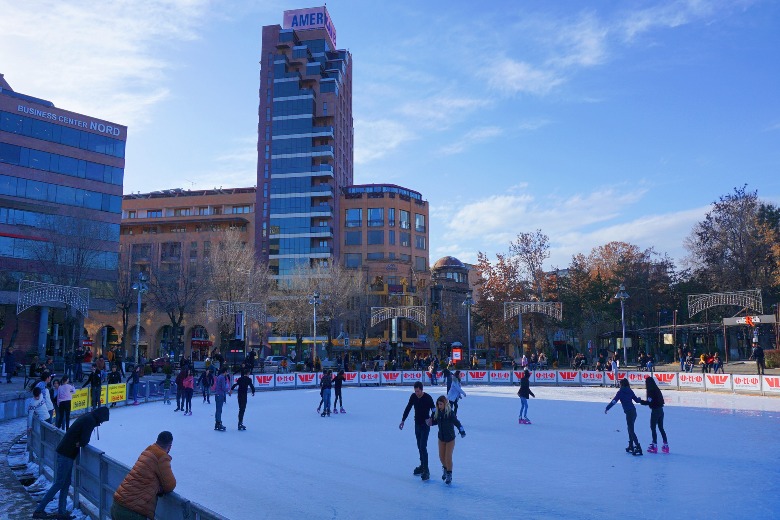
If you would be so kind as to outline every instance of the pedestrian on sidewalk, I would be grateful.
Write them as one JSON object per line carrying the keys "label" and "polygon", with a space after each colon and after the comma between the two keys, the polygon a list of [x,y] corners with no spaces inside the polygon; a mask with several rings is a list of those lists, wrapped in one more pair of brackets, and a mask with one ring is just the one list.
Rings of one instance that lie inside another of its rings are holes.
{"label": "pedestrian on sidewalk", "polygon": [[765,371],[765,355],[763,349],[759,344],[757,338],[753,338],[753,347],[750,359],[754,359],[756,362],[758,375],[764,375]]}
{"label": "pedestrian on sidewalk", "polygon": [[430,412],[435,408],[433,400],[430,395],[424,392],[422,382],[418,381],[414,383],[414,391],[411,395],[403,414],[399,429],[403,430],[404,424],[413,406],[414,409],[415,436],[420,459],[420,465],[414,469],[413,474],[420,476],[422,480],[428,480],[430,477],[427,446],[431,423]]}

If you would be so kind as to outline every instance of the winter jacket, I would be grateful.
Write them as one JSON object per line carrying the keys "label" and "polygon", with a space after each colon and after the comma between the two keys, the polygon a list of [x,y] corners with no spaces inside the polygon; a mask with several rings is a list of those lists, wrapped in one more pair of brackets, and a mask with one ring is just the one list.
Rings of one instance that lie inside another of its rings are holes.
{"label": "winter jacket", "polygon": [[121,383],[121,374],[117,371],[111,371],[113,372],[109,372],[107,376],[107,380],[108,384],[117,384]]}
{"label": "winter jacket", "polygon": [[345,380],[346,379],[344,375],[338,375],[333,379],[333,383],[336,391],[338,392],[340,391]]}
{"label": "winter jacket", "polygon": [[50,417],[42,394],[40,398],[36,399],[33,397],[27,399],[25,405],[27,412],[27,427],[29,430],[32,426],[33,418],[36,414],[40,421],[48,421]]}
{"label": "winter jacket", "polygon": [[634,393],[632,389],[628,387],[621,387],[611,402],[607,405],[606,410],[609,410],[615,404],[620,401],[624,411],[625,412],[636,410],[633,402],[640,403],[641,401]]}
{"label": "winter jacket", "polygon": [[183,381],[183,388],[188,389],[193,389],[194,387],[194,380],[193,376],[186,376]]}
{"label": "winter jacket", "polygon": [[75,388],[71,385],[67,383],[59,386],[57,399],[58,403],[66,401],[70,401],[72,398],[72,394],[75,393]]}
{"label": "winter jacket", "polygon": [[530,382],[529,377],[523,377],[520,381],[520,387],[518,391],[518,395],[519,397],[528,399],[530,395],[531,396],[536,397],[530,389]]}
{"label": "winter jacket", "polygon": [[447,394],[448,401],[453,402],[461,397],[465,397],[466,393],[462,389],[460,381],[453,376],[451,386]]}
{"label": "winter jacket", "polygon": [[177,375],[175,379],[176,384],[178,389],[179,388],[183,388],[183,383],[186,376],[186,375],[182,369]]}
{"label": "winter jacket", "polygon": [[198,380],[198,384],[205,389],[210,389],[214,384],[214,375],[209,371],[205,371],[207,372],[202,373]]}
{"label": "winter jacket", "polygon": [[322,390],[330,390],[332,387],[332,377],[329,375],[323,375],[322,380],[321,378],[320,386]]}
{"label": "winter jacket", "polygon": [[140,455],[133,467],[120,484],[113,496],[113,500],[126,508],[149,518],[155,518],[155,513],[158,493],[170,493],[176,488],[176,481],[171,468],[171,456],[161,447],[155,443],[146,448]]}
{"label": "winter jacket", "polygon": [[422,397],[418,398],[416,394],[412,392],[402,417],[402,421],[406,420],[413,406],[415,411],[414,416],[414,421],[418,424],[423,424],[429,418],[430,410],[434,409],[435,407],[433,400],[429,394],[423,393]]}
{"label": "winter jacket", "polygon": [[41,396],[44,400],[47,411],[51,411],[55,408],[51,398],[51,395],[45,381],[39,381],[35,386],[41,389]]}
{"label": "winter jacket", "polygon": [[126,382],[130,382],[133,384],[138,384],[140,379],[141,375],[139,371],[133,370],[128,376],[126,380]]}
{"label": "winter jacket", "polygon": [[647,392],[646,400],[642,400],[641,403],[643,405],[648,405],[652,409],[658,409],[664,407],[664,399],[660,389],[656,388]]}
{"label": "winter jacket", "polygon": [[57,447],[56,452],[64,456],[75,460],[81,448],[89,444],[92,432],[100,424],[109,420],[109,408],[105,407],[99,407],[94,410],[80,417],[72,423]]}
{"label": "winter jacket", "polygon": [[248,376],[240,376],[236,383],[232,385],[231,390],[238,388],[238,392],[239,396],[246,396],[249,389],[251,388],[252,395],[255,395],[255,388],[253,384],[252,378]]}
{"label": "winter jacket", "polygon": [[89,385],[93,388],[99,388],[102,383],[100,373],[99,371],[95,370],[89,376],[82,387],[84,388]]}
{"label": "winter jacket", "polygon": [[455,428],[457,427],[458,431],[462,431],[463,429],[461,422],[457,418],[455,413],[451,411],[447,414],[440,414],[438,409],[433,415],[432,424],[438,425],[438,439],[444,442],[449,442],[455,440]]}
{"label": "winter jacket", "polygon": [[215,396],[221,396],[224,398],[226,394],[230,391],[230,387],[228,378],[226,374],[221,374],[216,378],[215,391]]}

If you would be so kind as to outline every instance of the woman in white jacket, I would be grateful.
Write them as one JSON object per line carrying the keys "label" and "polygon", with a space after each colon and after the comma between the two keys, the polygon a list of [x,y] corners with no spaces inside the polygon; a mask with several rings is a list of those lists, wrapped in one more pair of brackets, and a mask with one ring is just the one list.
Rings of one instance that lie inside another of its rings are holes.
{"label": "woman in white jacket", "polygon": [[52,377],[49,372],[45,372],[41,374],[41,380],[36,384],[36,388],[39,388],[41,391],[41,396],[44,400],[46,408],[48,412],[48,417],[46,422],[52,423],[52,419],[54,414],[54,407],[48,387]]}
{"label": "woman in white jacket", "polygon": [[36,414],[41,421],[48,421],[49,417],[49,413],[46,407],[45,400],[42,394],[44,393],[48,394],[48,392],[41,392],[40,388],[36,386],[33,389],[33,397],[27,399],[26,403],[27,415],[27,429],[29,434],[32,428],[33,418]]}
{"label": "woman in white jacket", "polygon": [[465,397],[466,395],[461,386],[460,380],[461,376],[460,370],[456,370],[452,379],[452,383],[450,388],[447,394],[447,399],[450,403],[454,413],[457,414],[458,405],[458,401],[461,397]]}

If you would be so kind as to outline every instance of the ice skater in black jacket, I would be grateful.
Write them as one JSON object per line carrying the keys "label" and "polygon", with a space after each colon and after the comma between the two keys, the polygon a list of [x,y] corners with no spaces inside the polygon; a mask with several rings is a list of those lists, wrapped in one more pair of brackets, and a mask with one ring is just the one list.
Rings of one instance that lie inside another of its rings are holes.
{"label": "ice skater in black jacket", "polygon": [[647,393],[645,400],[641,400],[641,404],[649,406],[651,410],[650,424],[652,435],[652,442],[647,451],[650,453],[657,453],[657,438],[656,425],[661,433],[663,442],[662,453],[669,453],[669,448],[666,433],[663,426],[664,416],[664,399],[662,393],[653,377],[647,377],[645,381]]}
{"label": "ice skater in black jacket", "polygon": [[405,422],[413,406],[415,411],[414,415],[415,429],[415,433],[420,459],[420,466],[415,468],[413,474],[418,475],[424,480],[428,480],[430,476],[428,464],[428,456],[427,445],[432,421],[430,417],[430,412],[435,408],[433,400],[430,395],[423,391],[423,384],[419,381],[414,383],[414,392],[410,397],[403,414],[399,429],[403,429]]}
{"label": "ice skater in black jacket", "polygon": [[438,441],[439,455],[443,471],[442,478],[446,484],[450,484],[452,480],[452,472],[453,464],[452,460],[455,444],[455,430],[456,426],[462,438],[466,435],[465,431],[445,396],[440,396],[436,402],[436,409],[432,417],[432,424],[438,425]]}
{"label": "ice skater in black jacket", "polygon": [[620,401],[624,411],[626,418],[629,440],[629,444],[625,451],[634,455],[642,455],[642,450],[635,432],[634,426],[637,416],[636,408],[633,403],[641,403],[640,399],[633,392],[630,387],[629,382],[626,378],[620,379],[620,388],[614,398],[607,406],[605,410],[605,415],[610,408]]}
{"label": "ice skater in black jacket", "polygon": [[521,406],[519,416],[519,424],[531,424],[531,423],[527,416],[528,404],[528,400],[530,396],[536,397],[530,389],[530,371],[526,368],[523,373],[523,377],[520,381],[520,388],[518,391],[518,395],[521,399]]}
{"label": "ice skater in black jacket", "polygon": [[[335,396],[333,406],[333,414],[343,413],[341,414],[346,413],[343,407],[342,386],[345,380],[345,375],[343,370],[339,370],[333,381]],[[339,405],[339,409],[337,409],[337,405]]]}
{"label": "ice skater in black jacket", "polygon": [[250,389],[253,396],[255,395],[255,388],[251,377],[247,376],[247,368],[241,368],[241,374],[236,383],[232,385],[231,390],[238,388],[237,393],[239,409],[238,416],[238,430],[242,431],[247,429],[243,424],[243,420],[246,408],[248,390]]}

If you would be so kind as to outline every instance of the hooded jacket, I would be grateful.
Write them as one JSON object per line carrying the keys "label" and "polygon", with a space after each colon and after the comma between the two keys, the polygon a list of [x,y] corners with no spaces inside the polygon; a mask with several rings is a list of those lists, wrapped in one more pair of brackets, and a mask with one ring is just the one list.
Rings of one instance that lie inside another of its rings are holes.
{"label": "hooded jacket", "polygon": [[176,481],[171,468],[171,457],[162,447],[155,443],[147,447],[140,455],[133,467],[119,486],[113,496],[113,500],[126,508],[149,518],[155,518],[155,513],[158,493],[170,493],[176,488]]}
{"label": "hooded jacket", "polygon": [[70,427],[57,447],[56,452],[64,456],[75,460],[81,448],[89,444],[92,432],[100,424],[109,420],[109,409],[106,407],[98,407],[98,408],[80,417],[72,423]]}

